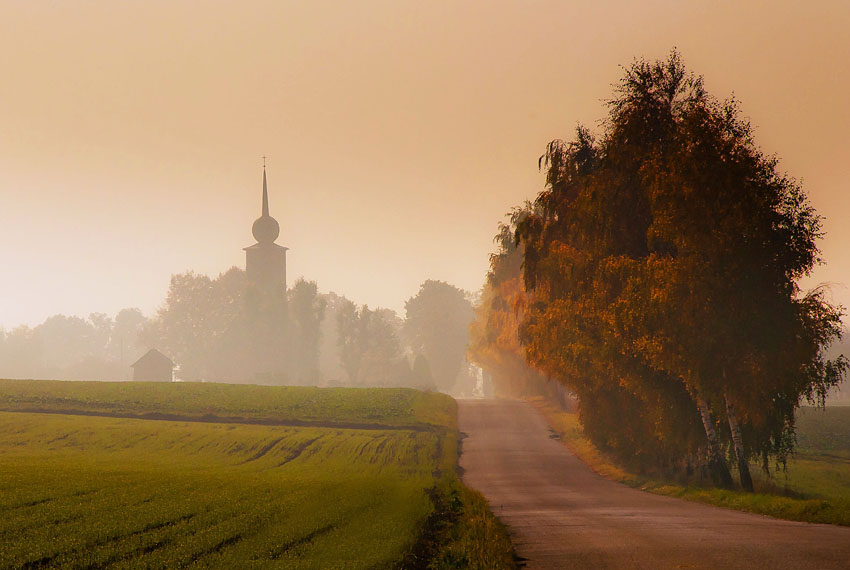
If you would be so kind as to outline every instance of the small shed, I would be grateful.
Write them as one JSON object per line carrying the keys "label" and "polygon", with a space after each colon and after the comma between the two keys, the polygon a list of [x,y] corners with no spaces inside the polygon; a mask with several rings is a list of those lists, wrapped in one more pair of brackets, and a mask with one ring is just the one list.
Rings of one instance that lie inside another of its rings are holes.
{"label": "small shed", "polygon": [[156,349],[151,349],[134,363],[130,366],[134,369],[133,381],[172,382],[174,364],[172,360]]}

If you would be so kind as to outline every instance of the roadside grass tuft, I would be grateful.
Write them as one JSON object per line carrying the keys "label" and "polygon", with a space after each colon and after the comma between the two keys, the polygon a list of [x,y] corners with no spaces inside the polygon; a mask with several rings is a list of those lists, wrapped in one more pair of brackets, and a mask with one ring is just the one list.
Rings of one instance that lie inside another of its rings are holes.
{"label": "roadside grass tuft", "polygon": [[484,570],[517,569],[515,554],[505,526],[493,515],[485,498],[479,493],[466,487],[455,475],[447,481],[442,493],[441,518],[448,522],[437,532],[437,542],[439,546],[427,566],[428,570],[451,570],[460,569]]}

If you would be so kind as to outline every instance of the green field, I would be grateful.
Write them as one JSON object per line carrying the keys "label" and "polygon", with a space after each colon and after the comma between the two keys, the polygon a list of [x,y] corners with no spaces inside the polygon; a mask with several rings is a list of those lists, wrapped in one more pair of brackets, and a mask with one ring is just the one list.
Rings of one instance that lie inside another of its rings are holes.
{"label": "green field", "polygon": [[812,408],[802,408],[798,415],[798,452],[789,463],[787,478],[781,473],[777,475],[777,482],[805,495],[820,498],[844,501],[850,519],[850,407],[842,406],[829,407],[823,410]]}
{"label": "green field", "polygon": [[455,428],[456,412],[450,397],[410,389],[350,388],[329,388],[241,385],[204,383],[79,382],[0,380],[0,411],[27,411],[98,414],[147,418],[218,421],[281,423],[292,425],[337,425],[345,427],[364,425]]}
{"label": "green field", "polygon": [[[422,565],[427,556],[437,568],[457,559],[474,567],[507,567],[511,547],[481,499],[458,483],[455,473],[457,442],[455,402],[447,396],[407,390],[328,389],[186,384],[142,384],[0,381],[0,408],[7,410],[48,410],[52,413],[0,411],[0,567],[137,568],[219,567],[224,568],[387,568]],[[475,561],[474,550],[489,542],[498,546]],[[141,418],[180,415],[184,421]],[[238,423],[235,418],[278,425]],[[94,412],[128,417],[91,416]],[[423,547],[423,531],[430,537]]]}

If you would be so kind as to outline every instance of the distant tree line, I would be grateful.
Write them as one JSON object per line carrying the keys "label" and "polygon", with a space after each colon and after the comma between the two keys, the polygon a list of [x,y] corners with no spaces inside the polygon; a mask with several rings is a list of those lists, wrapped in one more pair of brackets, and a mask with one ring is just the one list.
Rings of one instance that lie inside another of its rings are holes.
{"label": "distant tree line", "polygon": [[[463,366],[467,342],[466,331],[472,316],[472,306],[465,292],[444,282],[426,280],[418,293],[407,302],[407,316],[403,321],[393,310],[358,305],[335,293],[320,294],[316,283],[300,279],[287,291],[267,292],[250,283],[241,269],[233,268],[215,279],[192,273],[173,275],[165,304],[144,330],[140,339],[150,346],[158,346],[180,364],[182,379],[230,382],[256,382],[293,385],[400,386],[449,391],[454,388]],[[431,333],[436,327],[442,334]]]}
{"label": "distant tree line", "polygon": [[129,366],[144,353],[138,342],[139,336],[148,321],[138,309],[130,308],[119,311],[114,318],[102,313],[93,313],[86,319],[74,316],[54,315],[35,327],[21,326],[9,331],[0,329],[0,376],[7,378],[60,378],[72,380],[124,380],[129,378]]}
{"label": "distant tree line", "polygon": [[157,348],[179,365],[178,378],[187,381],[241,382],[298,385],[395,386],[470,393],[472,379],[466,371],[467,328],[473,316],[469,294],[447,283],[430,280],[423,283],[418,293],[408,300],[405,320],[389,309],[362,307],[335,293],[320,294],[316,283],[300,279],[288,290],[266,291],[249,282],[243,270],[234,267],[214,278],[192,272],[173,275],[164,304],[152,319],[145,318],[138,309],[123,309],[114,320],[103,314],[92,314],[88,320],[56,314],[35,328],[20,327],[8,332],[0,330],[0,377],[94,380],[129,380],[131,364],[149,348]]}
{"label": "distant tree line", "polygon": [[741,118],[736,100],[717,101],[704,90],[702,79],[688,72],[675,52],[664,62],[637,61],[626,72],[611,101],[603,132],[597,137],[581,126],[571,142],[552,141],[540,161],[546,175],[546,189],[531,203],[513,212],[510,225],[501,227],[482,306],[474,323],[471,355],[485,367],[518,366],[520,354],[533,369],[560,382],[578,397],[580,418],[586,433],[598,447],[640,469],[691,470],[699,466],[720,485],[732,486],[730,459],[744,489],[753,490],[748,463],[757,459],[766,470],[773,459],[783,464],[795,441],[795,411],[804,401],[822,405],[828,391],[843,379],[849,363],[843,356],[826,357],[826,349],[841,336],[841,308],[828,303],[820,289],[803,293],[797,283],[820,261],[816,241],[821,235],[821,222],[798,182],[778,171],[777,159],[763,154],[755,145],[749,123]]}

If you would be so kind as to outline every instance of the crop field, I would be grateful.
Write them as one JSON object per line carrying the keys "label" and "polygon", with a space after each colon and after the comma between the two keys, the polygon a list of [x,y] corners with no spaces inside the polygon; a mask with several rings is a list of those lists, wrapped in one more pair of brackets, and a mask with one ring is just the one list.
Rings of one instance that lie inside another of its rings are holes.
{"label": "crop field", "polygon": [[456,409],[448,396],[409,389],[349,388],[331,388],[317,389],[312,387],[240,385],[207,383],[84,382],[14,380],[0,380],[0,411],[33,411],[165,419],[247,422],[298,425],[331,425],[349,427],[363,426],[456,427]]}
{"label": "crop field", "polygon": [[[135,568],[221,567],[226,568],[392,568],[410,552],[434,506],[428,494],[444,472],[453,470],[456,458],[453,399],[409,390],[360,391],[208,385],[135,385],[2,381],[0,401],[3,409],[49,409],[52,413],[0,412],[0,567]],[[78,414],[111,409],[133,416],[157,412],[190,417],[190,421],[151,420],[132,417],[102,417]],[[247,423],[196,421],[206,414],[283,422],[298,420],[315,425],[252,425]],[[168,388],[176,391],[173,403],[168,398]]]}

